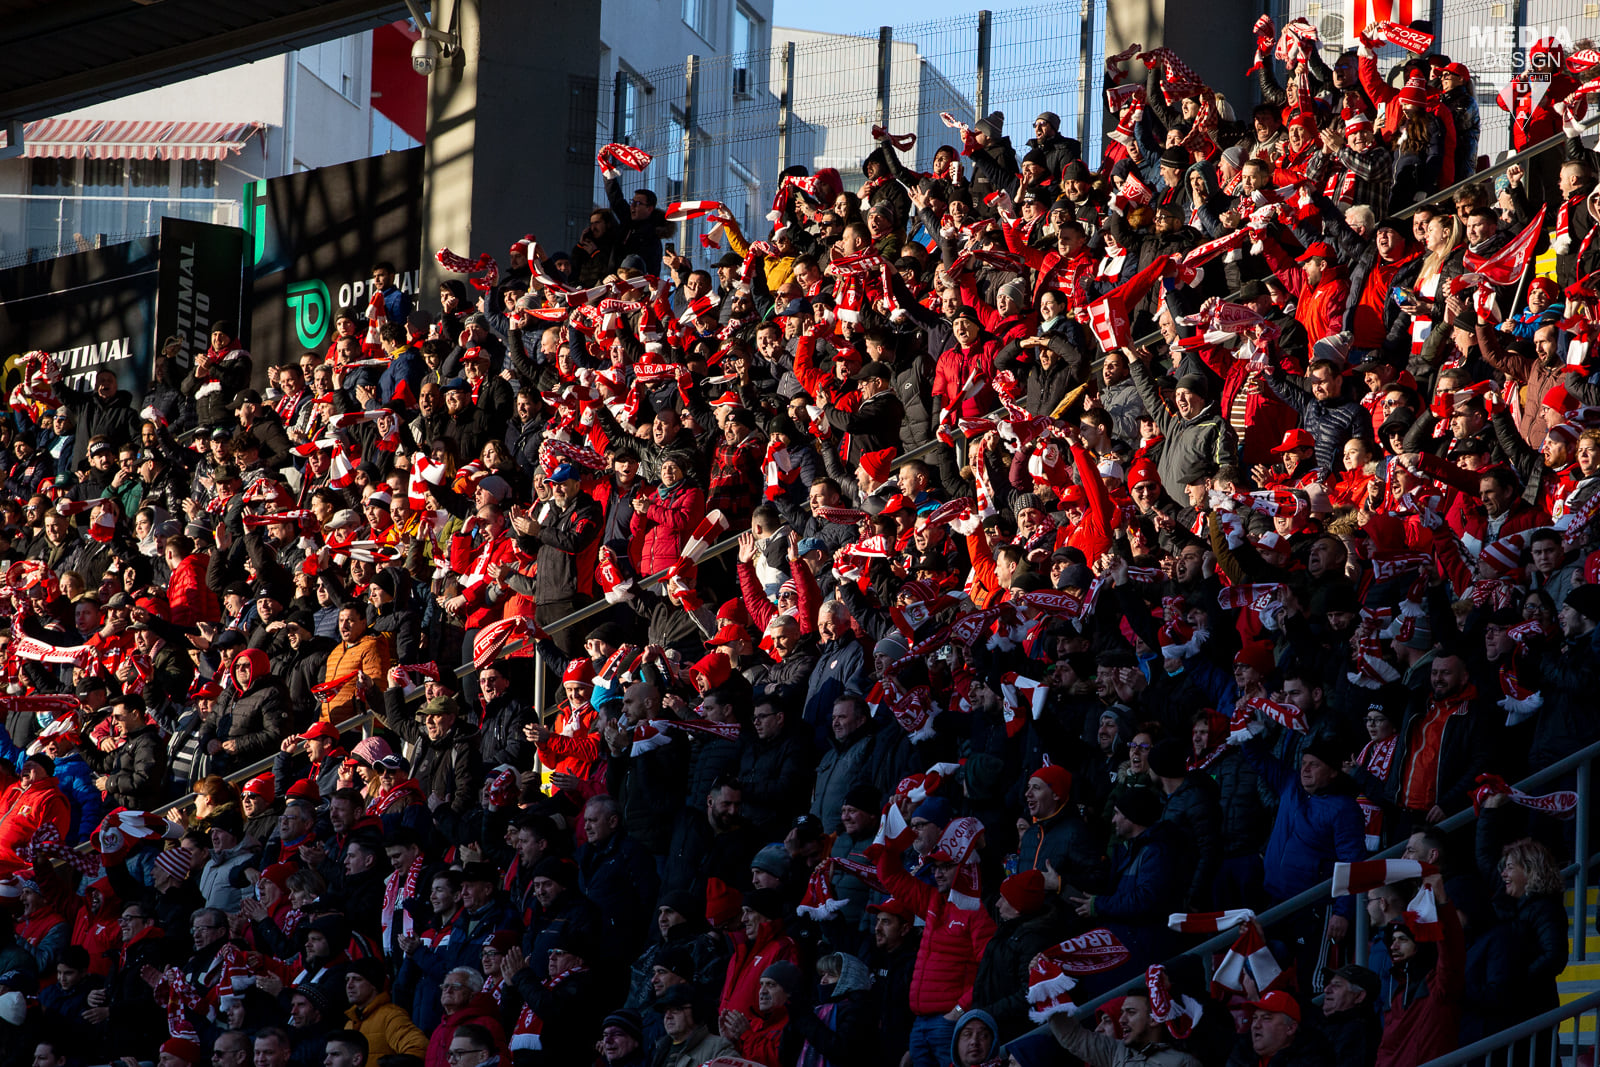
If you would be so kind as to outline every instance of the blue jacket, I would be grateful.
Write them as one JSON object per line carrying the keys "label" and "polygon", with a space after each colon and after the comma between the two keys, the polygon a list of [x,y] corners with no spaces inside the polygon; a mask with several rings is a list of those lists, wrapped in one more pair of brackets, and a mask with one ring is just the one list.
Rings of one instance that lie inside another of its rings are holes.
{"label": "blue jacket", "polygon": [[412,309],[412,300],[410,294],[404,292],[396,286],[391,285],[388,289],[384,290],[383,295],[385,310],[388,322],[404,325]]}
{"label": "blue jacket", "polygon": [[1112,890],[1094,898],[1093,921],[1104,921],[1133,952],[1135,959],[1143,959],[1152,953],[1164,953],[1167,940],[1166,919],[1170,913],[1181,909],[1183,896],[1188,887],[1188,877],[1180,868],[1175,838],[1180,832],[1174,823],[1158,822],[1132,841],[1118,843],[1112,853]]}
{"label": "blue jacket", "polygon": [[[55,763],[55,776],[59,790],[69,801],[72,819],[67,845],[74,845],[86,840],[99,823],[102,813],[102,795],[93,785],[94,775],[81,755],[74,751]],[[27,756],[26,751],[15,745],[7,732],[0,728],[0,758],[14,767],[20,773]]]}
{"label": "blue jacket", "polygon": [[603,918],[602,948],[618,953],[616,959],[629,959],[638,954],[649,931],[647,924],[657,897],[658,883],[654,858],[640,843],[629,837],[625,829],[619,828],[600,846],[591,841],[578,848],[574,857],[579,869],[579,889],[599,908]]}
{"label": "blue jacket", "polygon": [[[1351,780],[1341,775],[1324,793],[1309,795],[1300,784],[1299,769],[1271,756],[1260,737],[1242,746],[1245,755],[1279,799],[1279,807],[1264,857],[1264,885],[1274,903],[1285,900],[1331,877],[1335,862],[1358,862],[1366,857],[1363,820]],[[1353,912],[1354,897],[1348,895],[1335,900],[1335,912],[1348,918]]]}
{"label": "blue jacket", "polygon": [[393,400],[403,380],[410,395],[402,401],[407,408],[415,408],[423,377],[427,369],[421,354],[416,348],[407,346],[387,366],[380,377],[378,394],[381,403],[387,404]]}

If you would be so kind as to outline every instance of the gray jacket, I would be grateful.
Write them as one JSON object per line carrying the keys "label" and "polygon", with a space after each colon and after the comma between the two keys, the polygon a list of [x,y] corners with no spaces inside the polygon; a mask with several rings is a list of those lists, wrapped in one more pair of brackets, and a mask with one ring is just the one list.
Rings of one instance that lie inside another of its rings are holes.
{"label": "gray jacket", "polygon": [[876,737],[873,724],[870,720],[858,730],[842,741],[834,738],[832,746],[824,755],[818,765],[810,811],[821,820],[825,829],[839,826],[840,813],[846,794],[857,785],[867,780],[869,760]]}
{"label": "gray jacket", "polygon": [[1155,1067],[1202,1067],[1200,1060],[1190,1054],[1158,1042],[1139,1049],[1130,1048],[1121,1041],[1083,1028],[1069,1013],[1058,1013],[1050,1017],[1050,1028],[1057,1041],[1066,1049],[1093,1067],[1122,1067],[1126,1065],[1149,1064]]}
{"label": "gray jacket", "polygon": [[1133,358],[1130,362],[1130,373],[1146,410],[1153,418],[1163,438],[1157,466],[1164,492],[1180,505],[1185,504],[1184,487],[1212,474],[1221,466],[1237,461],[1238,449],[1236,435],[1231,425],[1218,412],[1215,405],[1209,405],[1193,418],[1186,419],[1169,410],[1163,401],[1149,370],[1141,360]]}

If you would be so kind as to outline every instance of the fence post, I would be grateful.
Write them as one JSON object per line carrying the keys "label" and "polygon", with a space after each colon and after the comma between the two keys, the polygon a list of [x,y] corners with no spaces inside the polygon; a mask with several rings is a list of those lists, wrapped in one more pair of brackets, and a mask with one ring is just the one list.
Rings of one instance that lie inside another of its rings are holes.
{"label": "fence post", "polygon": [[1588,918],[1587,894],[1589,885],[1590,829],[1589,807],[1591,802],[1592,761],[1586,761],[1577,768],[1578,809],[1576,815],[1575,841],[1578,866],[1575,883],[1573,932],[1575,953],[1578,963],[1586,960],[1586,945]]}
{"label": "fence post", "polygon": [[1080,109],[1078,117],[1078,139],[1084,153],[1088,151],[1089,136],[1090,92],[1092,84],[1090,59],[1093,53],[1093,13],[1096,0],[1081,0],[1079,88]]}
{"label": "fence post", "polygon": [[782,90],[779,101],[778,154],[780,172],[789,166],[789,141],[794,83],[794,65],[795,45],[794,41],[786,41],[783,46],[781,63],[782,69]]}
{"label": "fence post", "polygon": [[991,44],[991,10],[981,8],[978,12],[977,35],[977,54],[974,122],[988,115]]}
{"label": "fence post", "polygon": [[[683,170],[685,190],[697,187],[694,168],[695,160],[694,147],[697,139],[695,131],[698,118],[697,100],[698,96],[699,58],[698,54],[691,54],[686,57],[685,74],[685,93],[683,106],[684,116]],[[687,255],[690,243],[688,238],[690,221],[680,222],[678,239],[680,255]]]}
{"label": "fence post", "polygon": [[1355,922],[1354,927],[1355,949],[1355,962],[1363,967],[1367,964],[1369,944],[1369,918],[1366,910],[1367,894],[1363,892],[1357,895],[1355,906]]}
{"label": "fence post", "polygon": [[891,82],[893,34],[892,27],[882,25],[879,31],[878,54],[878,88],[879,124],[887,129],[890,123]]}

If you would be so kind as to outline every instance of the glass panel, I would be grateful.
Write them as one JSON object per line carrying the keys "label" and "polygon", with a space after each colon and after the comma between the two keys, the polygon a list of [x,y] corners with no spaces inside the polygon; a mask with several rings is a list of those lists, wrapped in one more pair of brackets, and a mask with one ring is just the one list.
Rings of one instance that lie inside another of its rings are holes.
{"label": "glass panel", "polygon": [[[31,200],[26,202],[26,243],[28,248],[51,248],[70,238],[75,224],[73,207],[70,201],[65,203],[55,200]],[[77,179],[78,160],[74,159],[38,158],[32,160],[30,192],[34,194],[78,196]]]}
{"label": "glass panel", "polygon": [[[127,204],[120,201],[87,201],[82,202],[77,232],[92,243],[97,235],[105,235],[109,238],[126,232]],[[120,159],[84,159],[83,164],[83,180],[82,195],[86,197],[122,197],[126,195],[127,161]]]}

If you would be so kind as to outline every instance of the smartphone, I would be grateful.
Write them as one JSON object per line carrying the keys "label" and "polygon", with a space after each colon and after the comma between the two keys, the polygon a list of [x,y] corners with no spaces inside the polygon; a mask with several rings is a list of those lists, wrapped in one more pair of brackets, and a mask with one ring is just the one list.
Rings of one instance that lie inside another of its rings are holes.
{"label": "smartphone", "polygon": [[676,255],[675,243],[668,242],[664,244],[664,250],[667,255]]}

